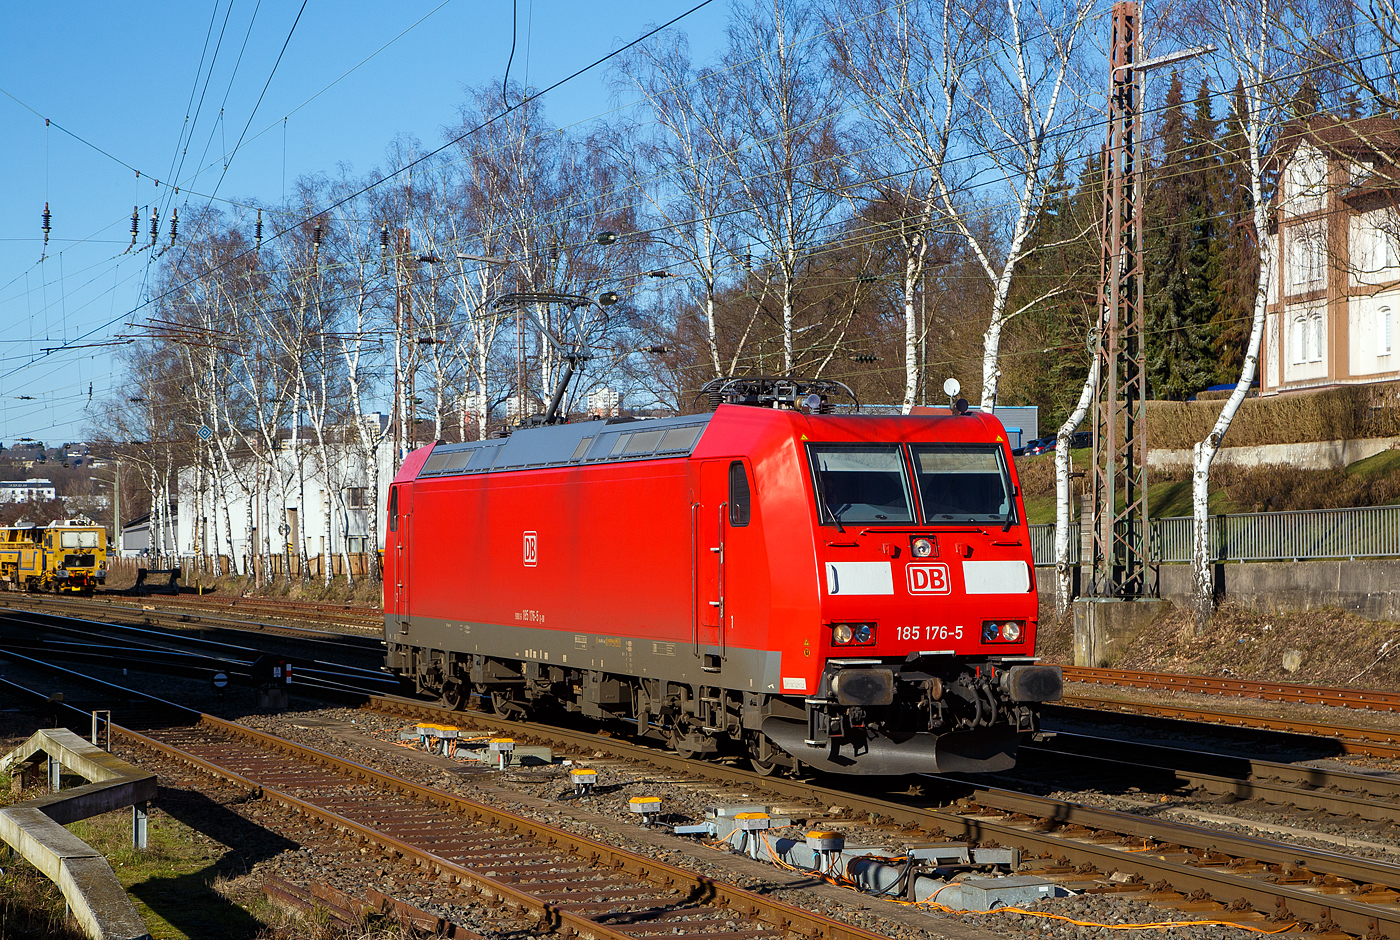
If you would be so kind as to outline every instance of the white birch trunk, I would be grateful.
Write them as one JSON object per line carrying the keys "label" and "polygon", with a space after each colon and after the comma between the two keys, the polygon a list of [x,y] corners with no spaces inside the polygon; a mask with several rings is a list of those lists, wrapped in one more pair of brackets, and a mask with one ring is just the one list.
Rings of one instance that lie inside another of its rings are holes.
{"label": "white birch trunk", "polygon": [[1070,491],[1070,437],[1085,418],[1091,406],[1098,381],[1098,359],[1096,355],[1091,361],[1089,372],[1074,410],[1058,431],[1055,458],[1056,480],[1056,512],[1055,549],[1057,584],[1056,612],[1062,618],[1070,609],[1073,567],[1070,561],[1070,528],[1075,516],[1072,510]]}
{"label": "white birch trunk", "polygon": [[1258,248],[1260,269],[1255,293],[1250,337],[1238,381],[1210,433],[1193,447],[1192,486],[1192,558],[1196,633],[1204,633],[1214,612],[1215,598],[1211,561],[1208,505],[1210,468],[1225,436],[1256,375],[1271,280],[1274,273],[1273,252],[1268,238],[1270,207],[1264,191],[1263,162],[1266,58],[1272,36],[1269,0],[1263,0],[1246,14],[1258,18],[1247,25],[1238,10],[1228,10],[1224,20],[1226,30],[1253,28],[1250,40],[1241,42],[1239,34],[1225,34],[1225,47],[1238,54],[1239,73],[1244,76],[1245,112],[1242,130],[1248,146],[1249,174],[1252,199],[1254,237]]}

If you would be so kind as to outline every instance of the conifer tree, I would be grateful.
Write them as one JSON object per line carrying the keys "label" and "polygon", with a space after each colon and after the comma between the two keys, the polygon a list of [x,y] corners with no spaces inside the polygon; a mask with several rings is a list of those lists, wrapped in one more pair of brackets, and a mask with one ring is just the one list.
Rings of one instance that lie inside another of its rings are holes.
{"label": "conifer tree", "polygon": [[[1165,103],[1161,140],[1162,155],[1156,168],[1149,171],[1153,181],[1146,208],[1147,326],[1148,373],[1155,398],[1183,399],[1210,384],[1209,338],[1203,328],[1209,321],[1209,285],[1203,285],[1203,275],[1209,268],[1209,246],[1202,243],[1208,238],[1209,205],[1203,205],[1208,189],[1208,167],[1202,162],[1199,144],[1187,131],[1181,76],[1174,70]],[[1203,121],[1198,112],[1192,126]]]}

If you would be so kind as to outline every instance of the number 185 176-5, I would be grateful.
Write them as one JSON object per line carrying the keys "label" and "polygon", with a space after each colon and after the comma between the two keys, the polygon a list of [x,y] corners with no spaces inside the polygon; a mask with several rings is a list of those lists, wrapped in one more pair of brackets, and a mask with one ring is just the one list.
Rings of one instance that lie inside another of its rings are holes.
{"label": "number 185 176-5", "polygon": [[962,640],[964,629],[962,625],[955,626],[900,626],[896,628],[898,640],[912,641],[927,640]]}

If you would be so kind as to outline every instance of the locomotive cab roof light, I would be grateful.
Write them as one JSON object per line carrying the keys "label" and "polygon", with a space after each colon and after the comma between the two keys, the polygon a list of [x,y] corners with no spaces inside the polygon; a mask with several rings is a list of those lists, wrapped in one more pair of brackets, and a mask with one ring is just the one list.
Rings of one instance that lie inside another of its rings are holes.
{"label": "locomotive cab roof light", "polygon": [[958,397],[961,387],[957,379],[950,377],[945,382],[943,386],[944,393],[948,396],[950,412],[960,415],[966,415],[969,410],[969,405],[966,399]]}

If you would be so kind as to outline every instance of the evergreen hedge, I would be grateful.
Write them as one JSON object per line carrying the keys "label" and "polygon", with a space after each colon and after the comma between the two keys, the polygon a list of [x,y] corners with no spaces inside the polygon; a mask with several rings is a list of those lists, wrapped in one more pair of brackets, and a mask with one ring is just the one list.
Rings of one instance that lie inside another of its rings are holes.
{"label": "evergreen hedge", "polygon": [[[1245,399],[1235,417],[1222,445],[1231,447],[1298,443],[1400,435],[1400,382],[1392,382],[1332,388],[1314,392]],[[1146,418],[1149,449],[1189,449],[1208,435],[1225,403],[1224,399],[1187,402],[1148,401]]]}

